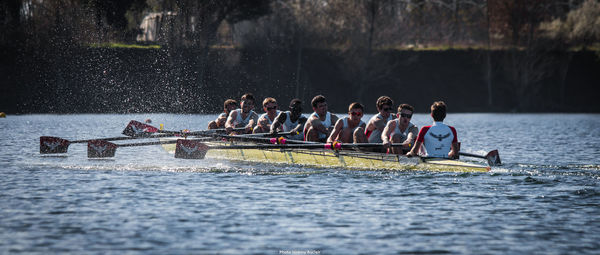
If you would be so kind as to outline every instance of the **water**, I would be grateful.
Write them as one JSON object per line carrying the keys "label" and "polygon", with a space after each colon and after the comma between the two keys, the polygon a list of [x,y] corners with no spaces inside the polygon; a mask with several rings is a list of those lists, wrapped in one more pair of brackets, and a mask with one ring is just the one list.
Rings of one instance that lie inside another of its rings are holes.
{"label": "water", "polygon": [[[88,161],[84,144],[71,144],[68,156],[52,157],[39,155],[39,135],[52,135],[74,140],[118,136],[130,119],[142,120],[149,118],[171,130],[185,129],[200,130],[215,116],[158,114],[133,115],[38,115],[10,116],[0,121],[0,253],[145,254],[455,254],[600,254],[600,163],[600,114],[450,114],[446,121],[457,128],[463,151],[482,154],[497,148],[505,165],[488,173],[456,173],[381,171],[352,171],[341,169],[315,169],[209,160],[177,160],[157,146],[119,148],[114,159]],[[412,121],[419,126],[430,124],[429,116],[417,113]]]}

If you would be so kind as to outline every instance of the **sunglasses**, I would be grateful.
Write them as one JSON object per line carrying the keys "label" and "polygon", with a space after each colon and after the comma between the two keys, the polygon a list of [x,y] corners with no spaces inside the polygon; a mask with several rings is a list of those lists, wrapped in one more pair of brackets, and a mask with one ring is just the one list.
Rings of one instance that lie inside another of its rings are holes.
{"label": "sunglasses", "polygon": [[273,110],[277,109],[277,106],[274,106],[270,107],[266,107],[267,110]]}
{"label": "sunglasses", "polygon": [[391,112],[394,110],[392,108],[388,107],[384,108],[382,108],[383,111],[387,112]]}
{"label": "sunglasses", "polygon": [[356,116],[362,116],[363,114],[364,113],[356,112],[352,112],[349,114]]}
{"label": "sunglasses", "polygon": [[408,119],[412,118],[412,114],[410,114],[400,113],[400,116],[403,117],[408,118]]}

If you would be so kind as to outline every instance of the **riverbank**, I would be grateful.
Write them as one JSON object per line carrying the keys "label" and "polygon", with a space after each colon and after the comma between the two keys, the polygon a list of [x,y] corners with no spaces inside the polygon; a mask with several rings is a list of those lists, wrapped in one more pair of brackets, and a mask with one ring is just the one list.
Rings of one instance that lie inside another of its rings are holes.
{"label": "riverbank", "polygon": [[600,58],[593,51],[561,52],[530,52],[502,50],[486,51],[482,49],[447,50],[394,50],[378,51],[370,58],[361,58],[361,52],[350,55],[330,50],[307,49],[297,52],[257,49],[213,49],[208,55],[194,49],[85,47],[64,49],[59,51],[12,49],[1,49],[0,74],[4,77],[0,91],[0,109],[8,114],[19,113],[118,113],[141,112],[204,113],[219,112],[224,98],[237,98],[246,91],[252,92],[259,98],[273,96],[284,104],[296,95],[307,102],[317,93],[327,96],[332,111],[344,112],[351,101],[360,101],[367,107],[366,112],[375,112],[374,102],[379,95],[389,95],[398,103],[409,103],[415,106],[417,112],[426,112],[432,101],[445,100],[453,112],[600,112],[600,104],[590,104],[600,92],[596,82],[600,79]]}

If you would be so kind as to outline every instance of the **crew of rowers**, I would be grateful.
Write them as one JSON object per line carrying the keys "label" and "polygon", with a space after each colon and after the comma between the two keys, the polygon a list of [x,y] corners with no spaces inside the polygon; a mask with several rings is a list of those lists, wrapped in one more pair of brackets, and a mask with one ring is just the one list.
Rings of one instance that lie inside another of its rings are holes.
{"label": "crew of rowers", "polygon": [[327,143],[382,143],[382,148],[371,151],[385,152],[410,156],[419,155],[433,157],[456,158],[458,151],[457,133],[454,128],[443,123],[446,113],[446,104],[442,101],[434,102],[431,107],[431,115],[434,121],[433,125],[423,127],[419,130],[417,126],[410,122],[414,109],[411,105],[401,104],[397,109],[397,114],[392,114],[394,102],[389,96],[380,96],[376,103],[377,113],[366,123],[362,121],[364,108],[362,104],[355,102],[350,104],[348,110],[348,116],[341,118],[328,111],[328,106],[325,96],[317,95],[312,99],[311,104],[314,112],[307,118],[302,113],[302,101],[298,99],[291,99],[288,111],[279,111],[277,101],[271,97],[264,98],[262,105],[265,113],[259,116],[254,110],[255,99],[252,94],[248,93],[242,96],[238,105],[237,101],[229,99],[224,102],[223,111],[216,120],[212,121],[208,124],[208,129],[224,129],[230,134],[269,133],[275,135],[280,132],[289,132],[288,139]]}

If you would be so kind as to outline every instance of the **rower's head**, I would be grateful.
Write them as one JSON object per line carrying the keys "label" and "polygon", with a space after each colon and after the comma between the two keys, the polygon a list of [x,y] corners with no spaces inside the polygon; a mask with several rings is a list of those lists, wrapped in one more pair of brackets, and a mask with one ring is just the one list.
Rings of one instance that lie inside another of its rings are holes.
{"label": "rower's head", "polygon": [[348,110],[349,118],[352,120],[359,120],[362,118],[364,109],[363,105],[357,102],[354,102],[350,104]]}
{"label": "rower's head", "polygon": [[301,99],[295,98],[290,101],[289,108],[292,113],[297,114],[299,115],[302,111],[302,101],[300,100]]}
{"label": "rower's head", "polygon": [[442,121],[445,119],[446,115],[447,106],[446,105],[443,101],[436,101],[438,102],[434,102],[431,106],[431,115],[435,122],[436,121]]}
{"label": "rower's head", "polygon": [[242,95],[240,102],[240,106],[243,112],[246,113],[247,113],[254,109],[254,105],[255,99],[253,95],[254,94],[249,93]]}
{"label": "rower's head", "polygon": [[317,95],[312,99],[311,104],[313,108],[314,112],[315,112],[320,115],[326,114],[326,113],[328,110],[328,108],[326,100],[324,96],[322,95]]}
{"label": "rower's head", "polygon": [[227,99],[224,103],[224,111],[225,113],[229,113],[229,112],[238,108],[238,104],[236,100],[232,99]]}
{"label": "rower's head", "polygon": [[267,113],[274,113],[276,112],[278,107],[277,102],[274,98],[270,97],[268,97],[263,100],[263,110]]}
{"label": "rower's head", "polygon": [[406,127],[410,121],[412,117],[414,111],[414,107],[408,104],[401,104],[398,108],[397,118],[399,119],[400,123],[403,127]]}
{"label": "rower's head", "polygon": [[390,97],[386,96],[382,96],[377,99],[376,106],[378,111],[382,116],[386,117],[393,112],[393,101]]}

